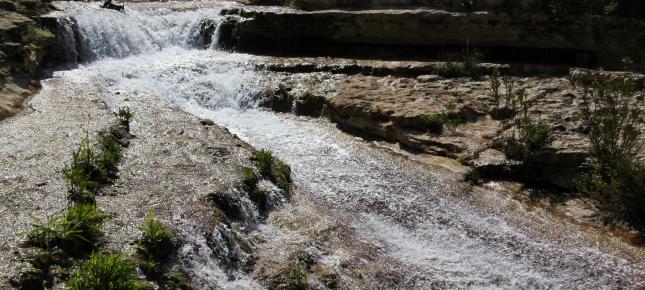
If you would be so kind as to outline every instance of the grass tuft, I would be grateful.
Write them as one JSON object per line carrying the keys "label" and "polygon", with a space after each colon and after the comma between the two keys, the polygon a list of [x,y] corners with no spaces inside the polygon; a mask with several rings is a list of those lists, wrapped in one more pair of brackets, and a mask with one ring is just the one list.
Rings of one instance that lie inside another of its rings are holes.
{"label": "grass tuft", "polygon": [[99,210],[94,205],[82,204],[79,204],[69,207],[67,213],[53,217],[47,222],[32,216],[34,222],[32,230],[26,234],[27,239],[29,244],[48,250],[55,248],[59,248],[73,255],[78,255],[93,249],[103,235],[100,229],[101,224],[108,216]]}
{"label": "grass tuft", "polygon": [[256,152],[255,158],[257,161],[260,172],[263,177],[267,178],[273,182],[276,186],[288,193],[291,191],[291,185],[292,181],[291,176],[291,170],[289,166],[285,163],[279,159],[274,157],[271,151],[267,150],[261,150]]}
{"label": "grass tuft", "polygon": [[121,124],[122,125],[126,128],[129,133],[130,129],[130,122],[133,118],[135,114],[131,111],[129,107],[125,106],[126,107],[119,107],[117,111],[114,114],[119,120]]}
{"label": "grass tuft", "polygon": [[139,251],[151,260],[162,261],[168,254],[172,248],[172,242],[173,234],[171,230],[169,230],[167,226],[160,221],[154,218],[154,211],[151,211],[148,215],[144,223],[139,228],[143,235],[136,241]]}
{"label": "grass tuft", "polygon": [[106,253],[98,251],[92,254],[89,259],[81,263],[74,270],[67,285],[71,290],[118,290],[141,289],[143,284],[138,278],[136,267],[133,262],[129,261],[123,255]]}

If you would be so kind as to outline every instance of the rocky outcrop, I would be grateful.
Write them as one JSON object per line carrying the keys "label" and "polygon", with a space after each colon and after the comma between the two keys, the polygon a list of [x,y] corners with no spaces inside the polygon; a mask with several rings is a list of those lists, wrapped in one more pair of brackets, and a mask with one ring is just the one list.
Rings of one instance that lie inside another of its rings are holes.
{"label": "rocky outcrop", "polygon": [[264,5],[278,5],[307,10],[346,9],[375,9],[424,7],[429,8],[463,11],[491,10],[514,14],[530,12],[535,13],[543,13],[560,15],[565,14],[575,15],[590,14],[608,14],[629,17],[645,17],[645,4],[640,0],[605,1],[566,1],[522,0],[472,0],[468,1],[458,0],[324,0],[320,1],[296,0],[237,0],[245,4]]}
{"label": "rocky outcrop", "polygon": [[494,59],[539,63],[547,62],[568,64],[619,66],[621,58],[630,57],[640,66],[644,65],[645,55],[640,48],[644,37],[645,23],[642,19],[587,15],[581,16],[556,16],[541,14],[527,14],[511,15],[506,13],[488,12],[465,13],[423,9],[405,10],[325,11],[306,12],[289,10],[248,10],[233,9],[224,10],[222,14],[234,16],[228,18],[229,25],[234,27],[229,30],[230,35],[223,36],[225,46],[232,47],[242,51],[276,54],[284,53],[390,57],[397,56],[439,56],[447,51],[456,51],[458,55],[467,43],[471,47],[485,49],[489,58]]}
{"label": "rocky outcrop", "polygon": [[[503,150],[503,137],[512,135],[517,130],[514,117],[502,118],[497,116],[497,110],[489,91],[490,83],[488,76],[451,78],[438,75],[413,75],[418,67],[432,67],[427,63],[360,61],[353,62],[341,59],[298,59],[298,64],[292,63],[294,59],[270,58],[258,67],[279,72],[270,75],[264,94],[260,97],[264,106],[283,112],[292,112],[302,115],[300,105],[306,103],[314,104],[311,116],[327,116],[340,128],[354,135],[395,143],[418,156],[440,156],[454,159],[474,170],[474,179],[516,179],[545,184],[568,190],[575,188],[576,178],[588,169],[589,143],[580,115],[583,101],[580,91],[571,84],[571,80],[584,81],[585,70],[573,69],[568,77],[543,77],[513,76],[514,92],[525,89],[528,95],[526,103],[529,115],[536,120],[541,120],[554,127],[553,139],[546,150],[537,157],[535,162],[528,166],[508,159]],[[643,75],[630,73],[602,72],[611,77],[631,77],[642,87]],[[432,119],[444,115],[455,123],[442,126],[442,130],[438,130]],[[392,76],[385,76],[369,73],[382,68],[399,73]],[[500,70],[513,73],[508,67],[498,66]],[[358,72],[346,73],[348,67],[356,68]],[[409,73],[414,77],[401,77]]]}
{"label": "rocky outcrop", "polygon": [[54,40],[54,35],[48,31],[41,28],[38,22],[24,15],[32,16],[47,10],[40,2],[35,7],[25,6],[28,2],[18,3],[4,0],[0,6],[0,120],[13,115],[23,109],[23,103],[24,99],[36,92],[39,88],[39,84],[33,80],[39,72],[46,48]]}

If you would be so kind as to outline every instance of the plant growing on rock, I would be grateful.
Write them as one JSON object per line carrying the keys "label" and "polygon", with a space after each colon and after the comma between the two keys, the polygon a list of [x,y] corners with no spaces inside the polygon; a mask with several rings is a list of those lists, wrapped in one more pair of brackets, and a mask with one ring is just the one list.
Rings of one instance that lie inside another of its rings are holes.
{"label": "plant growing on rock", "polygon": [[121,255],[106,253],[100,251],[92,254],[87,261],[80,263],[73,272],[70,280],[66,285],[72,290],[84,290],[88,289],[115,290],[143,289],[143,283],[138,278],[136,267],[133,263]]}
{"label": "plant growing on rock", "polygon": [[126,128],[129,133],[130,129],[130,122],[134,116],[134,114],[130,109],[130,108],[126,106],[124,107],[119,107],[117,112],[113,113],[119,120],[122,126],[127,127]]}
{"label": "plant growing on rock", "polygon": [[246,189],[246,190],[251,191],[256,188],[258,182],[258,178],[252,168],[244,168],[243,171],[243,183]]}
{"label": "plant growing on rock", "polygon": [[299,260],[298,259],[295,263],[291,272],[291,276],[292,282],[290,286],[292,286],[291,289],[307,289],[308,279],[308,271],[307,267],[303,265],[303,263]]}
{"label": "plant growing on rock", "polygon": [[475,77],[481,75],[481,69],[479,65],[481,61],[482,57],[482,53],[476,49],[472,49],[469,44],[469,40],[467,38],[466,45],[461,52],[456,56],[448,56],[449,61],[444,64],[444,65],[438,73],[439,74],[448,77],[460,77],[466,76]]}
{"label": "plant growing on rock", "polygon": [[88,250],[92,249],[102,236],[100,225],[108,217],[93,205],[79,204],[70,207],[64,215],[55,216],[46,222],[40,219],[33,217],[34,222],[33,229],[26,234],[27,239],[29,244],[48,250],[58,247],[73,255],[81,254]]}
{"label": "plant growing on rock", "polygon": [[598,199],[606,209],[640,229],[645,231],[645,166],[637,161],[636,156],[643,145],[642,138],[642,130],[645,123],[642,110],[638,103],[638,91],[632,79],[611,79],[598,73],[590,73],[591,83],[585,82],[576,84],[581,88],[585,102],[582,115],[584,122],[588,129],[588,134],[591,145],[591,154],[595,160],[594,171],[583,178],[579,183],[580,191]]}
{"label": "plant growing on rock", "polygon": [[291,176],[291,170],[289,166],[279,159],[274,157],[271,151],[267,150],[261,150],[256,153],[255,159],[256,159],[258,163],[258,167],[262,176],[272,181],[276,186],[285,191],[289,193],[291,189],[291,185],[292,181]]}
{"label": "plant growing on rock", "polygon": [[501,87],[500,74],[498,68],[494,68],[491,75],[489,80],[490,84],[489,92],[490,96],[493,100],[495,105],[495,108],[499,108],[501,96],[500,93],[500,85]]}
{"label": "plant growing on rock", "polygon": [[427,114],[422,116],[421,120],[426,128],[430,131],[439,134],[443,133],[445,127],[452,128],[462,122],[461,118],[458,116],[457,107],[457,103],[453,100],[448,100],[444,105],[444,109],[441,113],[433,114]]}
{"label": "plant growing on rock", "polygon": [[67,181],[70,195],[69,196],[70,200],[77,203],[90,204],[95,204],[95,194],[100,186],[108,183],[115,178],[118,171],[118,163],[120,160],[122,152],[122,146],[118,139],[109,133],[99,134],[99,150],[93,145],[88,136],[84,137],[79,144],[78,148],[73,152],[72,163],[64,168],[63,173]]}
{"label": "plant growing on rock", "polygon": [[505,89],[504,99],[505,101],[505,108],[510,109],[512,104],[515,99],[514,87],[514,83],[512,77],[510,76],[504,76],[502,79]]}
{"label": "plant growing on rock", "polygon": [[161,264],[165,261],[173,246],[172,240],[174,235],[168,227],[160,221],[154,218],[154,211],[150,211],[145,221],[139,228],[142,233],[141,237],[136,241],[137,247],[137,251],[140,257],[139,265],[143,272],[150,278],[158,279],[161,275]]}
{"label": "plant growing on rock", "polygon": [[546,151],[553,138],[553,127],[542,121],[536,121],[529,117],[530,118],[524,118],[519,122],[518,133],[518,138],[507,140],[504,148],[506,153],[510,158],[523,161],[528,161],[533,162],[537,160],[539,155]]}

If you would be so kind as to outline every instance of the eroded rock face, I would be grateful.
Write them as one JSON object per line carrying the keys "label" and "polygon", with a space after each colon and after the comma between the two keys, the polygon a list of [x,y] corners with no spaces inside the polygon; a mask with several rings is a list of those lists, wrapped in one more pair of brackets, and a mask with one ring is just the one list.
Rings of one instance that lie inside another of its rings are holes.
{"label": "eroded rock face", "polygon": [[[39,89],[39,83],[29,81],[34,79],[39,71],[47,46],[53,41],[54,37],[49,31],[42,29],[38,23],[23,14],[40,13],[40,9],[47,9],[36,7],[26,10],[22,5],[27,3],[20,4],[10,1],[4,1],[0,6],[0,120],[16,114],[23,109],[23,101]],[[22,14],[14,12],[20,10]]]}
{"label": "eroded rock face", "polygon": [[397,51],[402,55],[413,55],[418,52],[414,47],[465,46],[467,39],[471,47],[489,48],[490,55],[502,58],[520,58],[529,62],[542,63],[546,57],[555,62],[591,65],[619,66],[622,58],[628,56],[642,66],[645,59],[641,46],[644,35],[645,22],[641,19],[617,18],[591,15],[562,17],[538,14],[513,15],[493,12],[462,13],[423,9],[409,10],[353,11],[319,11],[306,13],[288,10],[276,12],[245,10],[223,10],[223,14],[235,14],[240,16],[225,45],[244,51],[278,53],[316,53],[340,55],[385,55]]}

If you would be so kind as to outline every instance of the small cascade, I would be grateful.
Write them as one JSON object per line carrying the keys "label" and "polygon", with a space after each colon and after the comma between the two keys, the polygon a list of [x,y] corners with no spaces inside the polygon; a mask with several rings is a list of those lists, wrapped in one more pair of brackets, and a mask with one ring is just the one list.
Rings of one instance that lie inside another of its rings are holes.
{"label": "small cascade", "polygon": [[215,24],[218,23],[219,13],[214,9],[205,9],[179,12],[163,9],[139,12],[130,10],[120,12],[92,7],[82,6],[75,11],[57,19],[55,28],[57,37],[57,41],[52,48],[52,52],[55,64],[74,63],[84,63],[108,57],[115,58],[122,58],[127,56],[158,51],[166,48],[177,47],[188,49],[208,47],[216,47],[217,36],[204,37],[202,24],[207,20]]}
{"label": "small cascade", "polygon": [[216,27],[212,37],[211,43],[209,47],[210,50],[218,49],[220,48],[219,39],[220,41],[221,27],[221,22],[220,22],[216,24]]}

